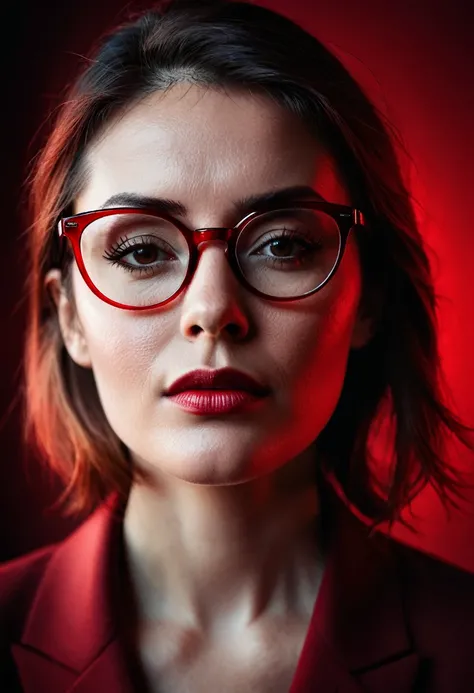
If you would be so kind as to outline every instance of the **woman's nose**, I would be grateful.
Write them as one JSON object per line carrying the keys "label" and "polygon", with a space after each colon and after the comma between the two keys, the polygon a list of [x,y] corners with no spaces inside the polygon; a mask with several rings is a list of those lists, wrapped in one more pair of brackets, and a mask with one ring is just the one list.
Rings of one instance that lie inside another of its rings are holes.
{"label": "woman's nose", "polygon": [[237,340],[245,338],[249,329],[249,320],[243,305],[242,294],[244,290],[235,276],[229,264],[225,251],[226,243],[219,241],[211,241],[201,244],[199,259],[194,276],[186,290],[184,296],[180,326],[182,334],[188,339],[195,339],[204,334],[215,339],[222,335]]}

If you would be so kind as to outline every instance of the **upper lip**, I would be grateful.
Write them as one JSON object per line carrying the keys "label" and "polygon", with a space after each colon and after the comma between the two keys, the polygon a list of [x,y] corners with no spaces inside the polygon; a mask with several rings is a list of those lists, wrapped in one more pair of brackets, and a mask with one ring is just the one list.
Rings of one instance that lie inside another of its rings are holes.
{"label": "upper lip", "polygon": [[261,396],[268,394],[269,389],[263,385],[250,375],[232,368],[225,368],[218,370],[208,370],[200,369],[189,372],[180,377],[176,380],[165,390],[164,394],[168,396],[191,389],[242,390]]}

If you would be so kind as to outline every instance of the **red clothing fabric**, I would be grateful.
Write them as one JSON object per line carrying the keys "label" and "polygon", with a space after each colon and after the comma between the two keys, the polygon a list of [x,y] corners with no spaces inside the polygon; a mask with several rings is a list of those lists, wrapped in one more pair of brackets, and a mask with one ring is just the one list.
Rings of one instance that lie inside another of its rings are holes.
{"label": "red clothing fabric", "polygon": [[[333,494],[334,532],[328,551],[324,576],[290,693],[467,693],[474,690],[474,576],[378,534],[369,538],[367,527]],[[114,495],[64,541],[0,566],[0,692],[5,693],[129,693],[145,690],[122,637],[119,621],[126,600],[120,584],[123,509]]]}

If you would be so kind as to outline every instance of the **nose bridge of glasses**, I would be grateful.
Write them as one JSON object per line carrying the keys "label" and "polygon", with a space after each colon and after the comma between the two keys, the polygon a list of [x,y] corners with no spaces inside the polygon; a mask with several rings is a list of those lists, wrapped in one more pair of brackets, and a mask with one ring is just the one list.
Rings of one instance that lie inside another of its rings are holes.
{"label": "nose bridge of glasses", "polygon": [[219,227],[209,227],[207,228],[196,229],[193,234],[194,243],[199,251],[200,250],[205,247],[210,242],[218,244],[222,247],[227,248],[229,240],[233,231],[233,228]]}

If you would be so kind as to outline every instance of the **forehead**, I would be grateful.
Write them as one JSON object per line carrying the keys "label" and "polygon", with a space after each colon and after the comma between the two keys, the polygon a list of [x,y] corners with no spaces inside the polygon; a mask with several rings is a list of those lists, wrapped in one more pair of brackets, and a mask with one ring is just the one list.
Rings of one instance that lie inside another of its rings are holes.
{"label": "forehead", "polygon": [[76,201],[76,212],[99,208],[109,196],[124,192],[152,196],[158,195],[178,200],[197,213],[208,210],[211,203],[216,211],[226,211],[233,199],[294,185],[311,185],[331,202],[348,203],[348,196],[334,160],[319,139],[308,130],[299,118],[265,96],[241,91],[222,91],[181,83],[164,92],[156,92],[126,110],[113,120],[89,147],[86,158],[87,181]]}

